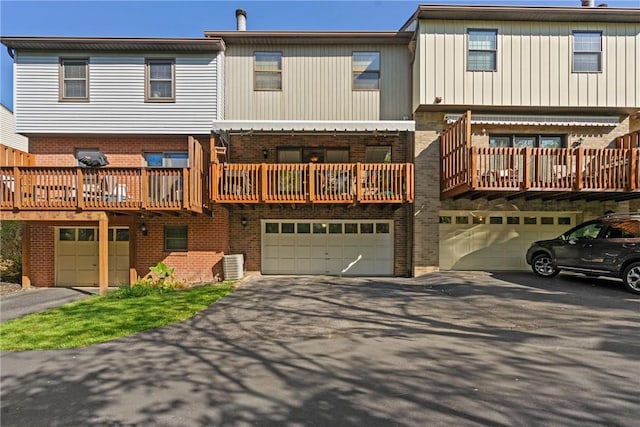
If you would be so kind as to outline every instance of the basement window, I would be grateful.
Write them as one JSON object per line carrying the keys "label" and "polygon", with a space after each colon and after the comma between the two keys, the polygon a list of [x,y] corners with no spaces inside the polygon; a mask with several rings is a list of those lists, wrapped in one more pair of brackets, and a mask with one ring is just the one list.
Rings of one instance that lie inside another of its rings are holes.
{"label": "basement window", "polygon": [[175,251],[187,251],[188,247],[187,236],[188,238],[188,230],[187,226],[164,226],[164,251],[168,252]]}

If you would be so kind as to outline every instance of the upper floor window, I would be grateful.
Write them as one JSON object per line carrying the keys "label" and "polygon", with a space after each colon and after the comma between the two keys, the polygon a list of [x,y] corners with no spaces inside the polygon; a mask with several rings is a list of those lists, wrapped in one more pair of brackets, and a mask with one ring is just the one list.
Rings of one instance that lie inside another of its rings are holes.
{"label": "upper floor window", "polygon": [[560,148],[565,147],[565,137],[562,135],[491,135],[489,139],[489,143],[491,147],[510,147],[521,148],[528,147],[551,148]]}
{"label": "upper floor window", "polygon": [[259,91],[278,91],[282,90],[282,54],[279,52],[254,52],[254,90]]}
{"label": "upper floor window", "polygon": [[277,152],[278,163],[349,163],[349,148],[336,148],[314,147],[304,148],[288,147],[286,148],[279,148]]}
{"label": "upper floor window", "polygon": [[495,71],[497,68],[497,30],[468,29],[468,44],[467,67],[467,71]]}
{"label": "upper floor window", "polygon": [[354,52],[352,58],[353,90],[380,90],[380,52]]}
{"label": "upper floor window", "polygon": [[152,167],[181,168],[188,167],[188,152],[175,151],[177,152],[148,152],[144,153],[144,157],[147,163],[147,166]]}
{"label": "upper floor window", "polygon": [[175,60],[171,59],[146,59],[146,68],[145,97],[147,102],[171,102],[175,101]]}
{"label": "upper floor window", "polygon": [[391,146],[366,146],[365,153],[365,163],[391,163]]}
{"label": "upper floor window", "polygon": [[598,72],[602,71],[602,32],[589,32],[575,31],[573,34],[573,72]]}
{"label": "upper floor window", "polygon": [[88,92],[88,81],[89,59],[70,58],[66,59],[60,59],[60,94],[59,99],[62,101],[88,101],[89,97]]}

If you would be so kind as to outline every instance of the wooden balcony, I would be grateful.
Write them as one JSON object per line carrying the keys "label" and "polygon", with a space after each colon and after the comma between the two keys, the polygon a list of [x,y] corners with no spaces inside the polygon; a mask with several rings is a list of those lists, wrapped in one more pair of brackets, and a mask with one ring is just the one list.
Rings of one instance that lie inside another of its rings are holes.
{"label": "wooden balcony", "polygon": [[309,203],[331,203],[335,204],[366,203],[402,203],[413,202],[414,194],[414,171],[412,163],[380,164],[359,163],[355,164],[211,164],[211,200],[220,203],[279,203],[286,204]]}
{"label": "wooden balcony", "polygon": [[639,133],[635,132],[621,137],[615,142],[619,148],[519,148],[477,147],[471,146],[470,111],[442,133],[440,144],[441,150],[441,198],[455,197],[488,198],[525,196],[529,198],[607,200],[623,200],[640,197],[640,151],[637,147]]}
{"label": "wooden balcony", "polygon": [[4,166],[0,169],[0,210],[60,210],[127,211],[143,210],[158,211],[174,211],[187,210],[195,212],[202,212],[202,176],[188,168],[122,168],[116,167],[94,168],[68,167]]}

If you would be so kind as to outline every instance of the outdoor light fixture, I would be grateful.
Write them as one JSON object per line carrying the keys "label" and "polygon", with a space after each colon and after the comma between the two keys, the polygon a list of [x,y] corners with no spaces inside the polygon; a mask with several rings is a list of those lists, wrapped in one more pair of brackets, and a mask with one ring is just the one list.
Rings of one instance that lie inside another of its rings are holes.
{"label": "outdoor light fixture", "polygon": [[243,227],[246,227],[248,223],[248,221],[246,217],[242,217],[241,219],[241,223]]}
{"label": "outdoor light fixture", "polygon": [[263,149],[262,152],[264,160],[265,159],[269,158],[268,157],[268,151],[267,149]]}
{"label": "outdoor light fixture", "polygon": [[148,233],[148,231],[145,223],[141,223],[140,228],[141,231],[144,236],[146,236]]}

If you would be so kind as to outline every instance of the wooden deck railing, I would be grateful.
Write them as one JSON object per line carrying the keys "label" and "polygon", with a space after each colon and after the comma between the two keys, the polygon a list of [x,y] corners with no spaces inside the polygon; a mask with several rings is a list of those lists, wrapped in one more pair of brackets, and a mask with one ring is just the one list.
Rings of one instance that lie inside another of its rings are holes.
{"label": "wooden deck railing", "polygon": [[23,151],[1,144],[0,145],[0,167],[15,166],[30,166],[34,165],[34,155],[27,152]]}
{"label": "wooden deck railing", "polygon": [[450,180],[446,181],[448,186],[443,188],[443,196],[458,194],[462,191],[580,191],[611,192],[640,191],[640,157],[638,149],[581,148],[572,149],[564,148],[525,148],[469,147],[469,162],[458,166],[464,173],[454,174],[456,164],[447,167],[452,168],[450,176],[468,176],[467,181],[457,182]]}
{"label": "wooden deck railing", "polygon": [[42,210],[137,210],[141,209],[154,210],[175,210],[190,209],[189,190],[189,168],[126,168],[112,167],[102,168],[13,166],[15,167],[0,167],[0,209]]}
{"label": "wooden deck railing", "polygon": [[212,186],[211,197],[213,201],[221,203],[368,203],[397,203],[412,202],[414,197],[413,184],[414,175],[413,164],[359,164],[211,164]]}
{"label": "wooden deck railing", "polygon": [[620,136],[616,138],[616,148],[640,148],[640,130],[636,130],[638,131],[631,132],[627,134]]}

